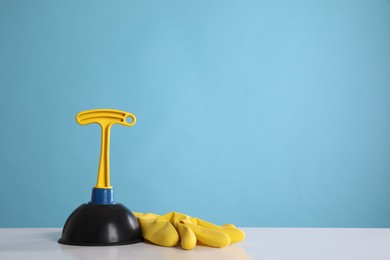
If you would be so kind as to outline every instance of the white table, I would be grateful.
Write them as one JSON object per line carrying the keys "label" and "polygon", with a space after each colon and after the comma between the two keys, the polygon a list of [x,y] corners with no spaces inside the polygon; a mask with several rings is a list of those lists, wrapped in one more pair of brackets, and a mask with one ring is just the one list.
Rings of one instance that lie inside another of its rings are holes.
{"label": "white table", "polygon": [[390,229],[324,229],[302,228],[242,228],[246,234],[245,241],[220,249],[198,246],[194,250],[188,251],[183,250],[179,247],[171,248],[161,247],[146,243],[140,243],[131,245],[104,247],[85,247],[61,245],[56,242],[61,234],[61,228],[44,228],[8,229],[2,228],[0,232],[0,260],[24,259],[53,259],[57,260],[64,259],[88,259],[93,260],[106,259],[178,259],[182,260],[199,259],[205,260],[210,259],[215,259],[231,260],[235,259],[246,260],[251,259],[288,260],[320,260],[324,259],[357,260],[390,260]]}

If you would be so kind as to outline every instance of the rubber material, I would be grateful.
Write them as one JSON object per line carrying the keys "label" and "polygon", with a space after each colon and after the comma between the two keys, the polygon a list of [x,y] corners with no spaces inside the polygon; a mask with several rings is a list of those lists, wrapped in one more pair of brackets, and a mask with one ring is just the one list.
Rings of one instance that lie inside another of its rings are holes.
{"label": "rubber material", "polygon": [[89,203],[94,204],[115,204],[114,200],[113,189],[94,188],[92,190],[91,202]]}
{"label": "rubber material", "polygon": [[143,240],[139,224],[137,219],[131,211],[120,203],[116,204],[109,204],[105,205],[91,204],[83,204],[76,209],[69,217],[66,222],[63,229],[62,236],[58,242],[62,244],[84,246],[106,246],[130,244],[141,242]]}

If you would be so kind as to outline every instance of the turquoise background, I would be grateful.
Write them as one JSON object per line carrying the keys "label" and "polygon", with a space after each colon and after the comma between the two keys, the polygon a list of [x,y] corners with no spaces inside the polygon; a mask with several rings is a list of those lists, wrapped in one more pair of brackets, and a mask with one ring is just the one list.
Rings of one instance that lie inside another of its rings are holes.
{"label": "turquoise background", "polygon": [[96,183],[100,144],[100,130],[97,125],[79,126],[74,118],[79,111],[96,108],[115,108],[135,113],[138,121],[132,129],[117,125],[112,128],[111,143],[111,182],[115,189],[115,198],[133,211],[163,213],[170,211],[180,211],[220,224],[231,222],[240,226],[312,227],[390,227],[390,0],[276,1],[26,1],[0,0],[0,109],[1,113],[0,146],[1,183],[0,196],[0,227],[61,227],[71,212],[80,204],[89,201],[92,186]]}

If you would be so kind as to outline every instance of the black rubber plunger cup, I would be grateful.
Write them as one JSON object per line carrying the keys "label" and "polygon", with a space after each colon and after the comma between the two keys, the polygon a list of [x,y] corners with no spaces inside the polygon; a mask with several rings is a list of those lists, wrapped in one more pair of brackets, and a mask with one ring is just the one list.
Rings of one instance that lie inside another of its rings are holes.
{"label": "black rubber plunger cup", "polygon": [[58,242],[62,244],[86,246],[99,246],[120,245],[136,243],[142,241],[142,238],[138,221],[132,212],[128,208],[123,205],[118,203],[106,204],[95,204],[97,201],[91,201],[90,203],[81,205],[70,215],[63,228],[62,236]]}
{"label": "black rubber plunger cup", "polygon": [[[110,128],[113,124],[118,123],[127,126],[131,126],[135,124],[136,120],[133,114],[118,110],[106,109],[99,109],[97,110],[90,110],[81,112],[77,115],[76,119],[79,124],[99,123],[102,128],[102,145],[97,185],[92,190],[92,196],[91,201],[78,207],[68,218],[64,226],[61,237],[58,242],[62,244],[85,246],[101,246],[120,245],[136,243],[143,241],[142,237],[140,227],[136,217],[128,208],[121,204],[114,202],[113,195],[113,190],[110,185],[109,166],[109,150]],[[129,116],[133,120],[130,124],[126,120]]]}

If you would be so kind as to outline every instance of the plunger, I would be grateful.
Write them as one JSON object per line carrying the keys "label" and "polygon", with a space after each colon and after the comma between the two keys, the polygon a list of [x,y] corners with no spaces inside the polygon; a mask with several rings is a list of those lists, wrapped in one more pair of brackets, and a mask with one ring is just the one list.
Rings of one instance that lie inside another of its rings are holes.
{"label": "plunger", "polygon": [[[143,241],[138,220],[131,211],[123,205],[114,201],[113,189],[110,185],[109,151],[110,143],[110,130],[112,125],[119,124],[130,127],[136,123],[136,118],[133,114],[119,110],[107,109],[85,110],[77,114],[76,121],[82,125],[96,123],[101,126],[101,148],[100,161],[98,173],[97,184],[92,189],[92,194],[91,201],[80,206],[69,216],[64,226],[61,237],[58,242],[62,244],[85,246],[104,246],[130,244]],[[130,123],[126,120],[130,118]]]}

